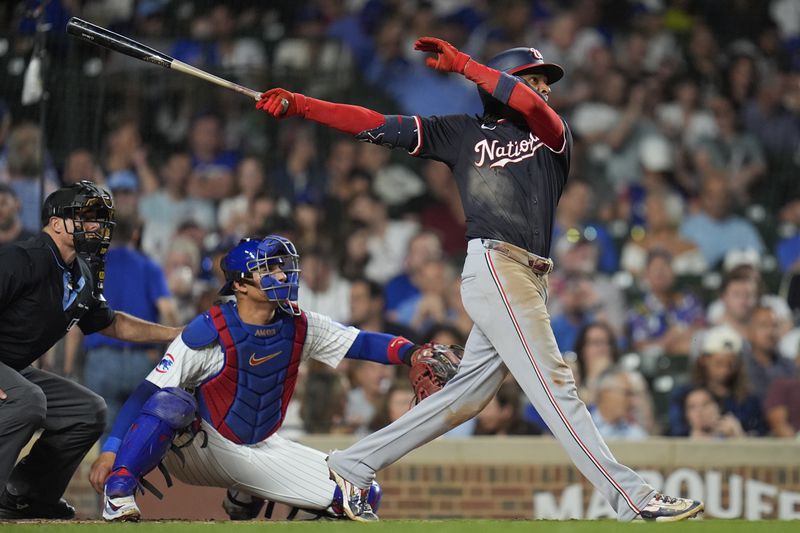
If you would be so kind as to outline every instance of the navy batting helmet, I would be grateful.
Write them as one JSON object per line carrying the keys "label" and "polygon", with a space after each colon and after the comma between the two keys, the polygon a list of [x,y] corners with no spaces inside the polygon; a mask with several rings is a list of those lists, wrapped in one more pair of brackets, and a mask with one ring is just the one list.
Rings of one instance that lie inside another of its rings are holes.
{"label": "navy batting helmet", "polygon": [[[511,75],[519,77],[524,74],[540,73],[546,76],[548,84],[557,83],[564,75],[564,69],[559,65],[552,63],[546,63],[541,53],[535,48],[518,47],[501,52],[489,60],[486,65],[492,68]],[[479,87],[478,89],[480,97],[487,112],[492,107],[500,105],[491,95]],[[520,78],[526,85],[526,81]]]}
{"label": "navy batting helmet", "polygon": [[559,65],[552,63],[545,63],[543,56],[537,49],[533,48],[517,47],[499,53],[487,62],[487,66],[506,73],[519,76],[523,74],[534,73],[543,73],[547,78],[547,84],[553,84],[560,80],[564,75],[564,69]]}

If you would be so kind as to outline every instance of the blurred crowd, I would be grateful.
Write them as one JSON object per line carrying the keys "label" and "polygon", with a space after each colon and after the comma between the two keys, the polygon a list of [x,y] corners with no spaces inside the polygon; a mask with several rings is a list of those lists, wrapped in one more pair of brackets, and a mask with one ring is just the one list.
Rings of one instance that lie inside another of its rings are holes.
{"label": "blurred crowd", "polygon": [[[217,260],[242,237],[278,232],[293,239],[301,255],[300,306],[366,330],[401,334],[414,341],[464,344],[472,323],[460,303],[458,266],[466,252],[463,211],[449,168],[291,120],[278,123],[255,111],[242,96],[59,36],[69,16],[78,15],[142,41],[181,60],[261,90],[276,86],[332,100],[365,105],[387,114],[482,113],[476,88],[466,79],[429,70],[411,44],[422,35],[442,37],[480,61],[513,46],[536,46],[547,61],[562,64],[567,75],[555,85],[549,102],[567,121],[575,138],[571,174],[557,211],[548,302],[557,343],[575,376],[578,392],[606,438],[641,439],[654,434],[714,439],[744,436],[800,436],[800,45],[800,0],[533,0],[317,0],[298,2],[123,0],[52,0],[46,5],[52,73],[68,67],[76,72],[71,84],[54,80],[45,106],[52,121],[42,134],[36,107],[19,103],[25,68],[36,44],[33,1],[2,9],[5,32],[0,41],[0,139],[0,244],[23,238],[39,230],[40,175],[46,192],[88,177],[112,190],[121,227],[112,250],[124,250],[106,273],[118,310],[131,300],[161,320],[182,325],[214,303],[222,281]],[[346,360],[338,370],[306,365],[285,430],[295,433],[369,433],[397,418],[410,407],[412,392],[402,369]],[[144,348],[70,338],[46,363],[81,380],[122,398],[160,357],[157,347]],[[452,431],[450,436],[548,433],[548,429],[511,380],[477,418]],[[128,367],[111,363],[138,350],[141,365]],[[92,353],[110,349],[124,352],[110,358]],[[128,272],[141,263],[148,274]]]}

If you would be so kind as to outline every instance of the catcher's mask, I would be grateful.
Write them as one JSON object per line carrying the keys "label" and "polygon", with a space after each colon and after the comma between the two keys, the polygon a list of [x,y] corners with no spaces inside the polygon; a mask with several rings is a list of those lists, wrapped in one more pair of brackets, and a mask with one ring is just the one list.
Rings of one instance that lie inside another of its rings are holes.
{"label": "catcher's mask", "polygon": [[[275,235],[269,235],[262,240],[254,239],[244,239],[222,259],[221,266],[226,278],[226,283],[220,291],[222,295],[233,295],[233,283],[247,278],[252,279],[254,271],[261,274],[260,286],[269,301],[276,302],[281,310],[289,314],[298,315],[300,312],[296,305],[299,287],[299,256],[292,242],[286,238]],[[279,267],[281,272],[285,275],[285,279],[280,279],[273,274],[275,267]]]}
{"label": "catcher's mask", "polygon": [[[501,52],[489,60],[486,65],[494,69],[513,75],[530,87],[530,84],[521,77],[523,74],[540,73],[547,77],[547,82],[550,86],[560,80],[564,75],[564,69],[557,64],[545,62],[541,53],[534,48],[517,47]],[[494,98],[487,92],[479,87],[478,91],[486,112],[501,116],[501,108],[505,107],[502,103]]]}
{"label": "catcher's mask", "polygon": [[[76,252],[90,256],[103,257],[107,251],[111,241],[114,225],[114,217],[113,198],[109,192],[88,180],[83,180],[70,186],[56,190],[47,197],[42,207],[41,218],[43,227],[47,225],[51,217],[55,216],[61,218],[64,222],[65,230],[72,235]],[[71,233],[66,222],[67,219],[74,221]],[[87,223],[98,225],[94,228],[87,228]]]}

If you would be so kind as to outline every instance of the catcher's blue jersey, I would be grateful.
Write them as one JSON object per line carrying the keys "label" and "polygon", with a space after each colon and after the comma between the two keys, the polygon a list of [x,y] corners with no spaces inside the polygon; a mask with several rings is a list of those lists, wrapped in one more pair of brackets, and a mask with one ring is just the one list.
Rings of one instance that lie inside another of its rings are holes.
{"label": "catcher's blue jersey", "polygon": [[572,136],[565,122],[564,144],[558,152],[551,150],[526,126],[521,126],[510,121],[484,122],[477,117],[465,115],[422,118],[416,155],[444,162],[450,167],[456,179],[466,216],[467,240],[475,238],[494,239],[507,242],[544,257],[549,257],[553,216],[568,176]]}

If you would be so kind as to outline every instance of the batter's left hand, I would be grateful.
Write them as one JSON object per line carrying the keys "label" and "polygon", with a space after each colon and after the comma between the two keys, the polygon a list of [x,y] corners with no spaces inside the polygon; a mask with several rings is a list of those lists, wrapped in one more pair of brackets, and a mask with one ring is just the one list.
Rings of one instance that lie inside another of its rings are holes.
{"label": "batter's left hand", "polygon": [[292,116],[298,115],[299,113],[295,94],[281,88],[276,88],[267,91],[262,94],[259,101],[256,104],[256,108],[270,114],[274,117],[280,119]]}
{"label": "batter's left hand", "polygon": [[469,55],[461,52],[449,42],[433,37],[422,37],[415,42],[414,49],[420,51],[434,53],[437,57],[430,57],[425,60],[428,67],[441,71],[463,74],[467,62],[471,59]]}

